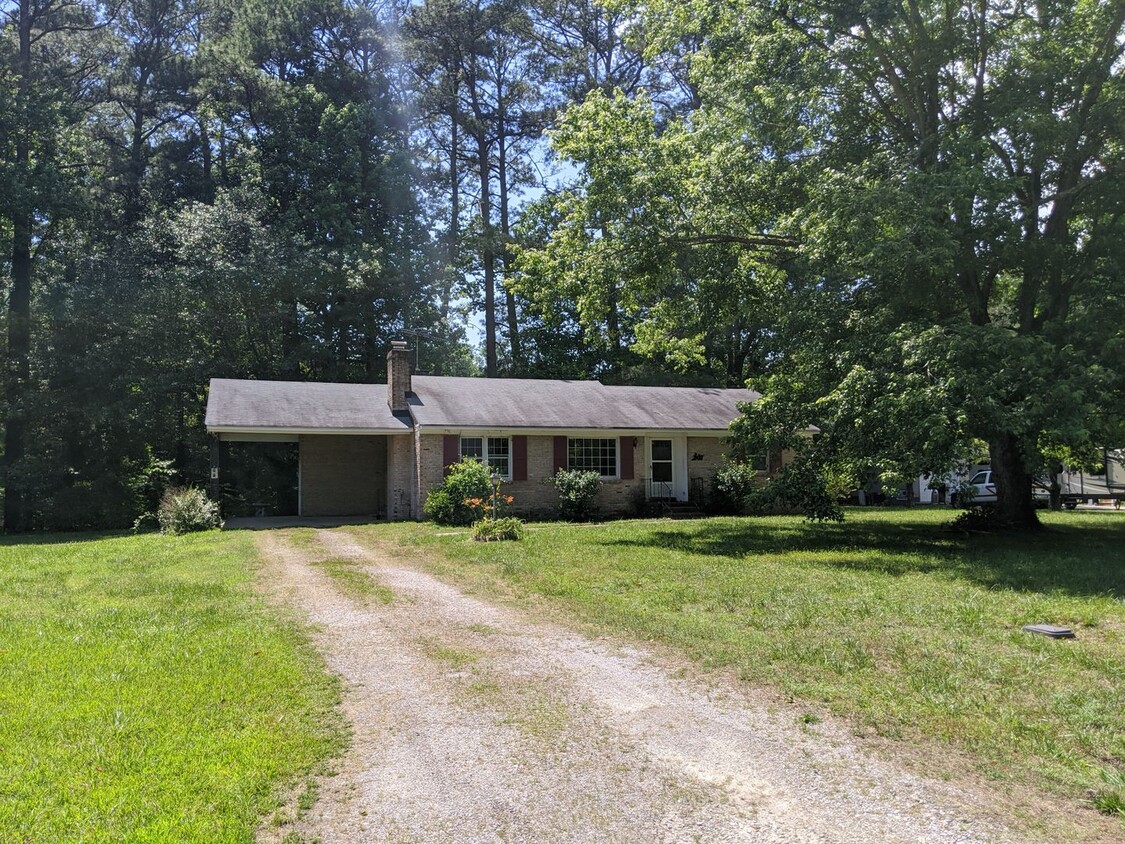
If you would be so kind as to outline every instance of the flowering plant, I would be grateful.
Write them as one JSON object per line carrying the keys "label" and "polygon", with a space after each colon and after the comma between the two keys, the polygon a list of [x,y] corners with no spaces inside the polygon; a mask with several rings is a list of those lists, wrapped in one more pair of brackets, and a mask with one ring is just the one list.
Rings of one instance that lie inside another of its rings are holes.
{"label": "flowering plant", "polygon": [[498,541],[519,539],[522,535],[523,523],[519,518],[503,515],[503,508],[514,503],[515,497],[501,493],[502,478],[494,473],[490,478],[491,491],[487,497],[467,497],[462,503],[472,511],[481,513],[481,517],[472,524],[472,536],[479,541]]}

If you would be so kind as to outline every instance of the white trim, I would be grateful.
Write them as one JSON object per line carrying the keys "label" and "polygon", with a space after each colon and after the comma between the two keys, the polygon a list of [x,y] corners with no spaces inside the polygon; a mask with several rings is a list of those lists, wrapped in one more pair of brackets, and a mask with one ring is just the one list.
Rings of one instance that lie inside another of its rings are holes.
{"label": "white trim", "polygon": [[646,439],[645,449],[647,484],[646,495],[651,495],[653,482],[652,478],[653,468],[652,446],[654,441],[666,441],[670,443],[671,451],[670,459],[671,469],[671,489],[672,497],[678,501],[687,501],[689,494],[689,474],[687,444],[687,437],[675,435],[659,435]]}
{"label": "white trim", "polygon": [[689,474],[687,444],[687,436],[672,436],[673,456],[673,493],[678,501],[687,502],[689,494]]}
{"label": "white trim", "polygon": [[427,435],[439,435],[452,434],[474,436],[490,435],[497,436],[525,435],[532,436],[566,436],[570,438],[609,438],[629,436],[636,437],[648,437],[653,436],[666,438],[675,436],[724,438],[730,435],[729,429],[623,429],[601,428],[547,428],[529,427],[435,426],[418,426],[418,432]]}

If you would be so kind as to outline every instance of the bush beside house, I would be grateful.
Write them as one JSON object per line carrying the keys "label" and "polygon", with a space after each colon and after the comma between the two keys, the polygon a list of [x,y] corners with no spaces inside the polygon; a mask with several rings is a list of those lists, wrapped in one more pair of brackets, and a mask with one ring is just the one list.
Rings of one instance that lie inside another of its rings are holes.
{"label": "bush beside house", "polygon": [[465,502],[474,499],[486,499],[493,493],[489,469],[479,461],[464,457],[459,463],[452,464],[442,484],[428,493],[423,506],[424,513],[438,524],[452,526],[468,526],[479,516],[474,508]]}
{"label": "bush beside house", "polygon": [[560,469],[550,480],[560,495],[559,514],[562,519],[569,521],[590,521],[597,513],[597,498],[601,482],[599,474],[594,471],[585,471]]}
{"label": "bush beside house", "polygon": [[750,463],[727,461],[717,469],[712,479],[712,493],[708,506],[716,515],[741,515],[746,513],[750,505],[751,497],[761,484],[758,470]]}

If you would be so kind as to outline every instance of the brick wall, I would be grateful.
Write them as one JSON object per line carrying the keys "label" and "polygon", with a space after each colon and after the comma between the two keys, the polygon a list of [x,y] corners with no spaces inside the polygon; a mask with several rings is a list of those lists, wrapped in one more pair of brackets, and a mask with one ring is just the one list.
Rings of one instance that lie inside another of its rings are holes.
{"label": "brick wall", "polygon": [[422,434],[417,436],[417,482],[418,486],[417,497],[420,507],[415,517],[420,518],[424,517],[421,507],[429,490],[433,489],[441,485],[444,476],[443,469],[443,439],[442,435]]}
{"label": "brick wall", "polygon": [[299,453],[302,515],[313,516],[381,515],[386,511],[388,438],[377,436],[369,437],[324,435],[320,436],[300,436]]}
{"label": "brick wall", "polygon": [[[516,499],[511,511],[518,515],[550,517],[557,513],[558,495],[553,485],[545,480],[553,476],[553,436],[541,436],[529,435],[527,441],[528,480],[504,483],[503,491]],[[645,447],[643,438],[638,438],[634,454],[634,480],[604,481],[599,492],[599,506],[604,513],[628,513],[635,510],[644,492],[645,464]],[[419,500],[423,502],[428,491],[440,485],[443,479],[443,435],[424,434],[418,437],[417,456],[419,487]]]}
{"label": "brick wall", "polygon": [[411,354],[403,341],[392,341],[392,347],[387,356],[387,372],[388,404],[391,410],[396,413],[408,411],[407,393],[411,391]]}
{"label": "brick wall", "polygon": [[[686,445],[688,464],[689,488],[690,492],[693,483],[697,485],[702,481],[704,496],[710,495],[711,484],[715,471],[723,464],[723,459],[727,453],[727,447],[719,437],[688,437]],[[692,459],[697,455],[701,455],[702,459]]]}
{"label": "brick wall", "polygon": [[419,512],[415,499],[417,492],[417,487],[414,481],[415,471],[414,434],[404,434],[386,437],[387,447],[387,464],[386,477],[387,499],[387,518],[391,520],[401,520],[415,518]]}

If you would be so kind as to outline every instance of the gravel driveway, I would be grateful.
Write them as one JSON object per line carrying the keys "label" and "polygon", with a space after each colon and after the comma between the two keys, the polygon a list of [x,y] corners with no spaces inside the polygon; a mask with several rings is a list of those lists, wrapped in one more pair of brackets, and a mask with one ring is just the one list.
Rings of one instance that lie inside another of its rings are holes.
{"label": "gravel driveway", "polygon": [[[316,531],[314,543],[294,543],[285,531],[258,533],[269,588],[304,613],[316,628],[315,639],[328,664],[345,682],[344,710],[355,734],[337,774],[320,782],[320,799],[293,826],[263,827],[259,839],[343,842],[847,842],[1009,842],[1017,839],[991,819],[985,799],[949,784],[921,779],[873,757],[824,724],[802,729],[791,712],[776,712],[739,691],[695,680],[640,650],[586,636],[471,597],[394,557],[359,545],[345,529]],[[348,597],[315,562],[330,558],[352,561],[394,592],[390,604]]]}

